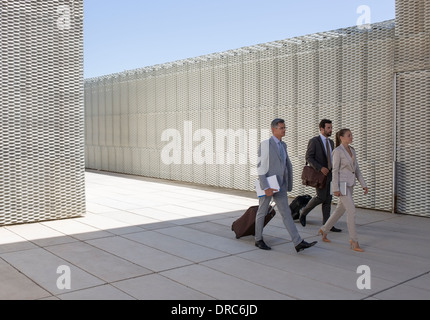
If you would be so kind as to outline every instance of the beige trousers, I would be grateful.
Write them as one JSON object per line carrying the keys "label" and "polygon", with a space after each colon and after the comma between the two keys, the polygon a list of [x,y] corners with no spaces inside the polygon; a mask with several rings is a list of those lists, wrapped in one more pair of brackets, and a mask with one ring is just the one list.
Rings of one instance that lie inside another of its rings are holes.
{"label": "beige trousers", "polygon": [[326,235],[343,215],[346,210],[347,216],[347,223],[349,235],[351,240],[355,242],[358,241],[358,236],[357,236],[355,219],[356,215],[356,209],[353,198],[353,187],[347,187],[347,195],[339,197],[339,201],[337,207],[330,217],[326,223],[321,229]]}

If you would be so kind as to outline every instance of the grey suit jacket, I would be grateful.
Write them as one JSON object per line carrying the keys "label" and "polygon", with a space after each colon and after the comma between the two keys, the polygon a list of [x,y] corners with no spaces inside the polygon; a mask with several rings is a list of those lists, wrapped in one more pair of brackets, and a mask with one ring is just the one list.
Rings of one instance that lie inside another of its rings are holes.
{"label": "grey suit jacket", "polygon": [[351,146],[351,151],[353,155],[353,159],[349,154],[345,148],[341,145],[333,151],[333,192],[339,192],[339,182],[346,182],[347,186],[351,187],[356,185],[356,179],[358,179],[360,183],[363,188],[367,187],[359,167],[355,150]]}
{"label": "grey suit jacket", "polygon": [[[326,149],[320,136],[312,138],[309,142],[306,155],[306,161],[316,170],[320,172],[323,167],[328,168],[328,160],[327,156]],[[332,150],[334,150],[334,141],[330,140]]]}
{"label": "grey suit jacket", "polygon": [[287,145],[281,140],[282,145],[285,149],[286,161],[286,165],[283,165],[277,144],[272,137],[270,139],[263,141],[260,145],[258,153],[258,162],[257,167],[260,185],[263,190],[270,188],[266,178],[276,175],[280,188],[280,192],[291,192],[293,187],[293,168],[287,152]]}

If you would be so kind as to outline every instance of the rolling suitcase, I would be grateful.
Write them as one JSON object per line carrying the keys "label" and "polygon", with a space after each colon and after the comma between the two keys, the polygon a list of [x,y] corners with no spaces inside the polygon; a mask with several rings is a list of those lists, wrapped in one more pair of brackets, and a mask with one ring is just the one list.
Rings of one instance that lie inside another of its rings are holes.
{"label": "rolling suitcase", "polygon": [[[255,222],[256,216],[259,206],[251,206],[240,218],[233,222],[232,227],[232,231],[234,231],[237,239],[242,237],[251,235],[255,235]],[[271,204],[269,207],[269,211],[265,218],[264,226],[266,226],[271,219],[276,215],[276,211],[274,210],[274,206]]]}
{"label": "rolling suitcase", "polygon": [[299,211],[307,205],[312,198],[310,195],[303,195],[295,198],[289,206],[290,206],[292,216],[294,220],[295,220],[299,219],[300,213]]}

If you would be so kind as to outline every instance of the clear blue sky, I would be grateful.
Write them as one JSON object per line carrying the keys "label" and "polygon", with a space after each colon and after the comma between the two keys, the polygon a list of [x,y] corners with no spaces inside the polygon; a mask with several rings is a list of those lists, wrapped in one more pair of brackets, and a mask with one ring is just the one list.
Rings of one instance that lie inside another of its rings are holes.
{"label": "clear blue sky", "polygon": [[84,77],[89,78],[203,55],[237,48],[357,25],[357,21],[361,15],[356,11],[359,6],[366,5],[370,8],[371,22],[375,23],[395,18],[395,0],[215,0],[84,0]]}

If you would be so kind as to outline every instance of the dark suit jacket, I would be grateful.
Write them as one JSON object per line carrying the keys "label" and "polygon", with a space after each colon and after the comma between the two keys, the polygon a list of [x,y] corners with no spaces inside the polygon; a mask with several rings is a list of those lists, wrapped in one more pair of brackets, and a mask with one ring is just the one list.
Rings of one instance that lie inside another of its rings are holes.
{"label": "dark suit jacket", "polygon": [[[328,160],[325,147],[322,140],[319,135],[316,137],[312,138],[309,142],[306,155],[306,162],[316,170],[320,172],[323,167],[328,167]],[[330,140],[332,150],[334,150],[334,141]]]}

